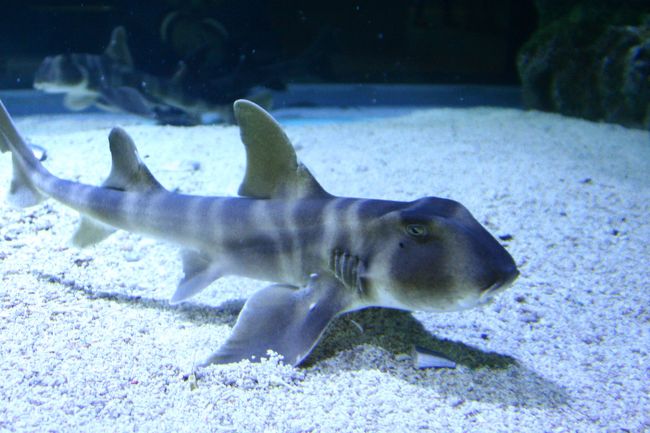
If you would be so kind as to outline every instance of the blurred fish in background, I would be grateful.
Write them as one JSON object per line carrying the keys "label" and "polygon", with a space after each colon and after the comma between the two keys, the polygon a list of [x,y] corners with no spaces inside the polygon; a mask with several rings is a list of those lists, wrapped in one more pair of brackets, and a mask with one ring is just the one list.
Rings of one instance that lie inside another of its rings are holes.
{"label": "blurred fish in background", "polygon": [[[34,88],[51,93],[65,93],[64,104],[68,109],[76,111],[95,106],[107,111],[120,111],[155,119],[163,123],[188,123],[183,121],[183,113],[160,102],[143,91],[143,84],[157,79],[134,68],[133,60],[126,42],[126,33],[123,27],[118,27],[113,30],[107,49],[101,54],[88,54],[84,53],[62,54],[46,57],[37,70],[34,79]],[[172,118],[178,118],[177,122],[173,122]]]}
{"label": "blurred fish in background", "polygon": [[272,105],[272,91],[285,91],[287,78],[296,73],[309,72],[324,68],[329,37],[325,32],[303,53],[288,59],[280,59],[276,51],[256,48],[254,43],[243,43],[240,37],[233,39],[225,25],[210,16],[199,1],[199,7],[193,4],[167,13],[162,19],[159,32],[160,42],[177,60],[176,71],[166,76],[147,72],[139,68],[127,43],[127,30],[121,26],[114,29],[106,49],[100,54],[78,53],[52,55],[44,59],[34,76],[34,87],[45,92],[65,94],[64,103],[69,110],[81,110],[93,106],[104,110],[125,112],[153,119],[160,123],[187,125],[217,122],[233,123],[232,102],[241,98],[251,99],[268,110]]}

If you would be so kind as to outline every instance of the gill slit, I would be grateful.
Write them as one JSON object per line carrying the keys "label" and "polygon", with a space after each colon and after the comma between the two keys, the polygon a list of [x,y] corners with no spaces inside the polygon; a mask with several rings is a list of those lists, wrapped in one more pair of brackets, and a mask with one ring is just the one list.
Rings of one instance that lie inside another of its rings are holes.
{"label": "gill slit", "polygon": [[336,277],[348,287],[353,287],[361,295],[367,292],[365,277],[366,271],[366,264],[359,256],[351,254],[349,251],[337,248],[330,252],[330,258],[329,267]]}

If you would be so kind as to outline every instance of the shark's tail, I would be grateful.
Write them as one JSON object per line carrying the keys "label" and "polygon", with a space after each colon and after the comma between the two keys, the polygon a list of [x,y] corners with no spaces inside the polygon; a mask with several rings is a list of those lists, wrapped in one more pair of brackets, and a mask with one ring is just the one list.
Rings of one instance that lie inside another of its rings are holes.
{"label": "shark's tail", "polygon": [[26,207],[36,205],[46,198],[36,186],[37,182],[36,180],[37,176],[46,177],[50,175],[33,153],[29,147],[18,132],[13,122],[2,101],[0,101],[0,152],[12,152],[13,172],[13,176],[8,197],[10,203],[15,206],[20,207]]}
{"label": "shark's tail", "polygon": [[8,198],[13,205],[20,207],[33,206],[50,197],[82,213],[81,222],[73,238],[73,244],[84,247],[99,242],[115,231],[115,227],[110,226],[94,218],[93,214],[97,213],[96,208],[102,206],[85,199],[92,191],[103,189],[122,191],[143,191],[164,190],[139,157],[134,143],[125,131],[119,128],[114,128],[109,135],[109,140],[113,163],[109,176],[99,188],[92,186],[60,179],[49,172],[34,155],[31,149],[20,135],[4,105],[0,100],[0,152],[11,152],[13,164],[13,176]]}

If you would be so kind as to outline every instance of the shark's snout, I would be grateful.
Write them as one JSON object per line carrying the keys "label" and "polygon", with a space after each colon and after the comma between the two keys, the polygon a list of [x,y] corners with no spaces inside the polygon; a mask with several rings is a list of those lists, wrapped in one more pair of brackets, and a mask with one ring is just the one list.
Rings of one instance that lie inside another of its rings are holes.
{"label": "shark's snout", "polygon": [[490,303],[494,297],[512,285],[519,275],[519,271],[514,260],[508,251],[495,239],[490,236],[489,249],[483,253],[481,258],[483,262],[483,274],[480,279],[485,282],[481,286],[478,302],[481,306]]}
{"label": "shark's snout", "polygon": [[518,277],[520,273],[513,261],[512,265],[505,269],[504,268],[503,277],[501,280],[501,286],[507,287],[511,285]]}
{"label": "shark's snout", "polygon": [[512,266],[502,269],[497,278],[494,282],[483,289],[480,295],[480,303],[483,304],[491,302],[495,296],[509,287],[517,279],[520,274],[515,264],[512,262]]}
{"label": "shark's snout", "polygon": [[474,276],[477,286],[481,288],[480,295],[481,299],[485,299],[490,298],[508,288],[516,279],[520,275],[513,258],[500,242],[490,235],[483,227],[477,223],[474,226],[474,237],[473,248],[466,254],[475,256],[469,263],[474,263],[475,272]]}
{"label": "shark's snout", "polygon": [[519,272],[513,258],[505,248],[495,239],[484,230],[484,235],[489,238],[488,246],[484,249],[477,249],[478,254],[483,255],[479,260],[484,262],[484,266],[490,286],[494,285],[507,287],[517,278]]}

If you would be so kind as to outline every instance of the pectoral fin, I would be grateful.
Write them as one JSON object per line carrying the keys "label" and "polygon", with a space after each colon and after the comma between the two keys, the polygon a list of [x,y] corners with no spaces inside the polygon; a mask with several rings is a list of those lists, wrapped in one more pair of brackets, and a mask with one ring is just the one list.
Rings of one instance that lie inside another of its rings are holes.
{"label": "pectoral fin", "polygon": [[285,285],[273,285],[265,288],[254,294],[244,305],[231,335],[221,348],[207,359],[204,364],[237,362],[246,359],[257,362],[271,350],[283,356],[285,362],[296,366],[306,358],[318,341],[332,319],[347,309],[350,303],[350,297],[343,285],[333,277],[315,275],[310,280],[308,285],[301,289]]}

